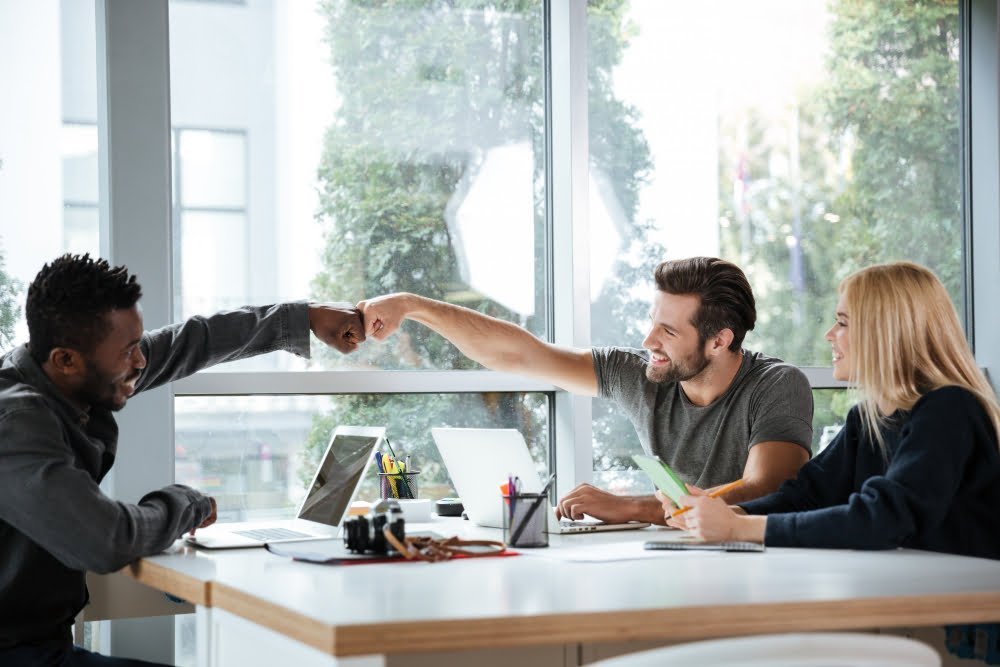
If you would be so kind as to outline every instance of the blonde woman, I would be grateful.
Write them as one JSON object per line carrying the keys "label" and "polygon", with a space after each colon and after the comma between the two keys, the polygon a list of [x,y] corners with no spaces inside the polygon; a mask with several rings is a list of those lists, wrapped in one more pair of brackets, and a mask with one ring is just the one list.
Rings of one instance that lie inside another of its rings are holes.
{"label": "blonde woman", "polygon": [[[802,468],[797,477],[783,484],[777,492],[733,508],[695,488],[683,501],[693,509],[667,522],[708,541],[737,540],[760,542],[773,546],[878,549],[904,547],[1000,559],[1000,404],[969,350],[956,313],[941,282],[928,269],[912,263],[900,262],[869,267],[851,275],[841,283],[835,323],[824,337],[832,344],[834,378],[856,384],[863,400],[849,412],[845,425],[830,445]],[[668,500],[663,504],[668,516],[672,507]]]}

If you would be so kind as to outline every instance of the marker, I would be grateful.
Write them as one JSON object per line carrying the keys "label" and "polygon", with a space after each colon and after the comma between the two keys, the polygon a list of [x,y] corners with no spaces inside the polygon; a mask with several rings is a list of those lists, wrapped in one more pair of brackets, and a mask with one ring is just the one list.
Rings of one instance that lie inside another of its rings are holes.
{"label": "marker", "polygon": [[539,494],[545,496],[548,492],[556,477],[556,473],[552,473],[543,488]]}

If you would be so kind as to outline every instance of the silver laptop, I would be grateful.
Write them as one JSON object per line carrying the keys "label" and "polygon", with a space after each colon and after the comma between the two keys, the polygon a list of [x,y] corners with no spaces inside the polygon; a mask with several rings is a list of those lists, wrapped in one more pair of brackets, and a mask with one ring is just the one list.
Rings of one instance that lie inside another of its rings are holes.
{"label": "silver laptop", "polygon": [[[522,492],[539,492],[544,488],[523,436],[515,429],[432,428],[432,435],[469,519],[480,526],[502,528],[502,500],[500,488],[507,480],[508,474],[520,477]],[[548,532],[562,534],[634,529],[646,527],[649,523],[633,523],[611,524],[594,520],[574,521],[556,519],[555,510],[549,505]]]}
{"label": "silver laptop", "polygon": [[261,547],[266,543],[286,542],[336,537],[339,526],[379,446],[384,438],[385,428],[379,427],[339,426],[333,434],[294,520],[219,524],[197,530],[194,536],[184,538],[190,544],[209,549]]}

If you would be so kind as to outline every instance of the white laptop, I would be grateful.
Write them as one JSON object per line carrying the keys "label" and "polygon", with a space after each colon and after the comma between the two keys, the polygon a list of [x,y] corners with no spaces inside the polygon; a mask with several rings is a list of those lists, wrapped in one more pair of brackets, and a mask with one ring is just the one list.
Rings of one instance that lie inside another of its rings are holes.
{"label": "white laptop", "polygon": [[383,440],[385,429],[380,427],[339,426],[334,432],[294,520],[219,524],[197,530],[194,536],[187,535],[185,539],[190,544],[209,549],[261,547],[266,543],[286,542],[336,537],[341,522],[379,446]]}
{"label": "white laptop", "polygon": [[[432,435],[469,519],[480,526],[502,528],[502,499],[500,488],[507,480],[509,474],[520,478],[522,492],[540,492],[543,487],[538,471],[522,435],[517,430],[508,429],[432,428]],[[562,534],[645,528],[649,523],[636,522],[617,524],[604,523],[594,520],[579,521],[557,520],[554,507],[547,503],[549,511],[548,532]]]}

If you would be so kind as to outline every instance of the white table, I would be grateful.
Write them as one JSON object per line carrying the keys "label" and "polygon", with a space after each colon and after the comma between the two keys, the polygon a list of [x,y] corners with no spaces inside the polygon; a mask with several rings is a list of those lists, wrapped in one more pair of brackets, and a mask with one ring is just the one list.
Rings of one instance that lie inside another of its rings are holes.
{"label": "white table", "polygon": [[[145,559],[130,567],[130,574],[143,583],[196,604],[199,628],[199,664],[304,664],[376,667],[392,664],[392,656],[427,652],[524,647],[564,656],[559,664],[577,664],[578,646],[606,642],[682,640],[772,632],[883,628],[1000,621],[1000,562],[915,551],[868,552],[769,548],[766,553],[672,552],[660,559],[593,563],[561,562],[533,555],[462,560],[433,564],[413,563],[330,566],[293,562],[260,549],[212,553],[179,546],[170,553]],[[674,531],[649,530],[552,537],[550,551],[603,542],[677,538]],[[455,525],[470,536],[498,537],[499,531],[476,530],[456,521],[437,531],[451,534]]]}

